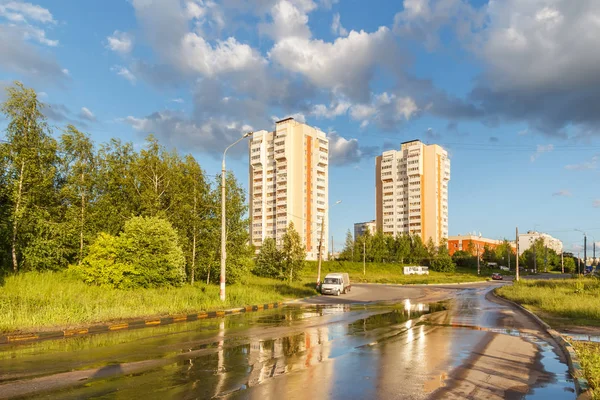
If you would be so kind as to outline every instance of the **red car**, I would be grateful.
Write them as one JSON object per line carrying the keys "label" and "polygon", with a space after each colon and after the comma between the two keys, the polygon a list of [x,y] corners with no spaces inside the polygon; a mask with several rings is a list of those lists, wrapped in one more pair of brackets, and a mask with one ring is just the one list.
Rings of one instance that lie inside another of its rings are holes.
{"label": "red car", "polygon": [[503,280],[503,276],[501,274],[497,273],[493,273],[491,276],[492,280]]}

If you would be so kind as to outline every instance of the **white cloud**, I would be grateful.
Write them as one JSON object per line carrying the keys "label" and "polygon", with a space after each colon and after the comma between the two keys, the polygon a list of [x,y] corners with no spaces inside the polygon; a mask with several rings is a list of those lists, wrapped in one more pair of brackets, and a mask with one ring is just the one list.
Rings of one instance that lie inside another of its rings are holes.
{"label": "white cloud", "polygon": [[184,100],[180,98],[173,98],[175,99],[171,99],[171,102],[182,104],[184,103]]}
{"label": "white cloud", "polygon": [[565,169],[570,170],[592,170],[597,169],[598,163],[600,156],[596,155],[592,157],[590,161],[588,161],[578,164],[570,164],[565,166]]}
{"label": "white cloud", "polygon": [[333,18],[331,26],[331,30],[334,35],[342,36],[346,36],[348,35],[348,31],[342,26],[340,19],[340,14],[336,12],[333,16]]}
{"label": "white cloud", "polygon": [[9,1],[4,3],[0,4],[0,15],[14,22],[25,22],[29,20],[41,23],[54,23],[56,22],[49,10],[37,5],[25,2],[17,1]]}
{"label": "white cloud", "polygon": [[350,107],[352,103],[345,101],[337,101],[333,102],[328,106],[324,104],[318,104],[314,106],[311,111],[311,114],[319,118],[323,118],[332,119],[342,115],[346,114]]}
{"label": "white cloud", "polygon": [[545,153],[551,152],[555,149],[553,144],[548,144],[546,145],[537,145],[536,152],[530,156],[530,161],[533,162],[541,155]]}
{"label": "white cloud", "polygon": [[283,119],[290,118],[292,118],[297,121],[301,123],[306,123],[306,118],[304,114],[302,113],[292,113],[294,114],[289,114],[282,118],[275,116],[271,116],[271,121],[274,123]]}
{"label": "white cloud", "polygon": [[126,32],[115,30],[112,35],[107,37],[107,48],[113,51],[123,54],[127,54],[131,52],[133,48],[134,43],[134,39],[132,35]]}
{"label": "white cloud", "polygon": [[[128,116],[119,121],[131,126],[135,130],[145,135],[150,133],[154,134],[162,141],[166,142],[170,146],[183,147],[190,151],[204,151],[218,158],[226,146],[240,137],[243,133],[253,130],[253,126],[237,121],[219,118],[211,118],[201,123],[188,118],[183,113],[171,111],[159,111],[142,118]],[[232,149],[232,154],[241,155],[247,153],[241,145]]]}
{"label": "white cloud", "polygon": [[96,117],[88,108],[84,107],[82,107],[79,114],[79,117],[82,119],[90,121],[96,121]]}
{"label": "white cloud", "polygon": [[359,162],[363,157],[374,155],[379,149],[376,147],[360,147],[357,139],[353,138],[349,139],[344,138],[334,131],[330,131],[327,135],[329,142],[329,151],[330,161],[332,165],[345,165]]}
{"label": "white cloud", "polygon": [[377,31],[372,33],[351,31],[347,37],[341,37],[332,42],[326,42],[322,40],[311,40],[299,37],[287,37],[276,43],[269,54],[271,59],[289,71],[300,74],[305,77],[312,83],[321,88],[332,89],[347,96],[351,99],[366,99],[369,95],[369,83],[377,65],[382,65],[390,68],[397,67],[396,60],[396,44],[388,28],[380,27]]}
{"label": "white cloud", "polygon": [[305,5],[300,8],[295,5],[291,2],[287,0],[280,0],[271,9],[270,14],[273,21],[269,24],[263,24],[259,26],[259,31],[271,37],[277,41],[286,37],[292,37],[311,38],[311,33],[307,25],[309,19],[307,14],[312,8],[307,9]]}
{"label": "white cloud", "polygon": [[559,197],[571,197],[572,195],[572,193],[568,190],[563,189],[553,193],[552,196]]}
{"label": "white cloud", "polygon": [[385,129],[392,129],[400,122],[409,120],[420,111],[414,99],[408,96],[400,97],[392,93],[392,95],[385,92],[374,96],[370,104],[354,104],[350,109],[350,115],[353,120],[361,121],[361,127],[365,127],[372,121],[376,122],[379,127]]}
{"label": "white cloud", "polygon": [[183,37],[181,45],[182,50],[181,55],[184,65],[190,70],[198,72],[206,76],[212,76],[227,72],[233,72],[253,69],[265,62],[263,58],[252,48],[248,45],[239,43],[235,38],[231,37],[223,41],[219,40],[214,47],[207,42],[201,37],[194,33],[189,32]]}
{"label": "white cloud", "polygon": [[122,66],[116,65],[110,68],[110,70],[120,76],[128,80],[131,84],[135,84],[135,83],[137,79],[135,75],[127,68]]}

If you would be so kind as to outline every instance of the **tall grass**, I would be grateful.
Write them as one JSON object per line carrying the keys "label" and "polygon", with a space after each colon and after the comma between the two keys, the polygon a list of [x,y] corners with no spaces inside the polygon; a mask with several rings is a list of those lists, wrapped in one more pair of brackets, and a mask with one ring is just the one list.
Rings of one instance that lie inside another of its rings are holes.
{"label": "tall grass", "polygon": [[519,303],[535,311],[542,311],[541,317],[550,320],[552,324],[559,325],[567,323],[573,325],[600,325],[600,281],[596,278],[578,278],[574,279],[546,280],[523,280],[511,286],[505,286],[496,290],[498,294],[508,299]]}
{"label": "tall grass", "polygon": [[600,400],[600,344],[596,343],[574,342],[573,345],[578,355],[586,377],[590,385],[593,390],[593,394],[592,398],[596,400]]}
{"label": "tall grass", "polygon": [[316,292],[308,285],[297,283],[290,286],[280,281],[265,278],[249,277],[244,281],[227,287],[227,298],[224,304],[219,299],[219,286],[199,283],[193,287],[189,285],[177,288],[122,290],[89,286],[78,280],[67,272],[29,272],[8,277],[3,287],[0,287],[0,332],[23,331],[58,328],[68,328],[96,323],[126,319],[216,310],[232,307],[265,303],[312,295]]}
{"label": "tall grass", "polygon": [[[432,271],[427,275],[403,275],[403,269],[404,265],[392,263],[366,263],[365,274],[363,274],[363,263],[359,262],[337,261],[327,261],[322,263],[322,278],[326,274],[332,272],[345,272],[349,273],[351,282],[389,283],[398,284],[437,284],[450,283],[471,282],[484,280],[488,277],[483,275],[478,276],[474,270],[466,269],[459,269],[454,273],[443,273]],[[308,262],[301,275],[306,278],[311,277],[316,277],[317,266],[317,262]]]}

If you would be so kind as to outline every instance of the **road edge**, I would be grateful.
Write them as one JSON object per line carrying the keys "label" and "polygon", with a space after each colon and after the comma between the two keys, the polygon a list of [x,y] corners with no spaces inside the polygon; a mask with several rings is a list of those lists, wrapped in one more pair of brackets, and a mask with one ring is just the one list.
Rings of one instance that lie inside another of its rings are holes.
{"label": "road edge", "polygon": [[573,347],[567,339],[538,316],[520,304],[505,298],[497,294],[495,289],[490,292],[495,298],[508,303],[516,307],[522,311],[543,327],[548,334],[555,340],[565,354],[567,359],[570,374],[574,381],[577,394],[577,399],[592,399],[591,390],[587,380],[584,375],[579,359]]}
{"label": "road edge", "polygon": [[215,311],[211,311],[187,314],[178,314],[152,318],[148,319],[133,319],[126,321],[110,324],[91,325],[86,327],[53,331],[47,331],[0,335],[0,345],[28,343],[52,339],[61,339],[85,336],[100,333],[106,333],[110,332],[168,325],[175,323],[186,322],[191,322],[203,319],[220,318],[225,316],[278,308],[284,303],[282,302],[276,302],[272,303],[268,303]]}
{"label": "road edge", "polygon": [[491,280],[481,280],[479,281],[464,282],[450,283],[436,283],[414,284],[404,284],[390,283],[368,282],[355,282],[355,284],[366,285],[377,285],[400,286],[412,287],[425,286],[445,286],[464,285],[480,283],[487,283]]}

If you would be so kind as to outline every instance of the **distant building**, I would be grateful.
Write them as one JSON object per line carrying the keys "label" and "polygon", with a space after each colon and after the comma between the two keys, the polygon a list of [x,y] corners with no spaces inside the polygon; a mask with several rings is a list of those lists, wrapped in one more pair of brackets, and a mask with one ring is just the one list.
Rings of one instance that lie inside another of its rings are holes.
{"label": "distant building", "polygon": [[[292,117],[276,122],[274,131],[258,131],[254,133],[249,143],[250,169],[249,174],[249,209],[251,224],[250,235],[252,244],[259,250],[265,238],[274,238],[279,245],[291,221],[306,247],[307,259],[314,260],[318,257],[319,240],[323,236],[323,256],[327,258],[328,240],[328,140],[323,132],[305,124],[297,122]],[[325,224],[323,234],[321,230],[323,221]]]}
{"label": "distant building", "polygon": [[[477,256],[478,246],[479,248],[479,255],[482,255],[486,246],[491,250],[492,250],[501,245],[505,241],[485,238],[475,235],[467,234],[469,235],[460,235],[448,237],[448,244],[449,254],[452,255],[458,251],[464,251],[469,252],[472,256]],[[516,251],[514,243],[509,242],[514,253]]]}
{"label": "distant building", "polygon": [[357,238],[363,235],[368,231],[373,235],[376,231],[376,222],[377,221],[373,220],[372,221],[357,223],[354,224],[354,240],[357,240]]}
{"label": "distant building", "polygon": [[547,234],[534,231],[529,231],[525,234],[519,234],[519,255],[523,254],[527,249],[529,249],[536,240],[541,238],[544,242],[544,245],[553,250],[558,254],[561,254],[563,251],[563,245],[561,241]]}
{"label": "distant building", "polygon": [[448,185],[450,178],[450,160],[446,151],[438,145],[426,145],[418,140],[401,143],[401,149],[386,151],[376,158],[376,222],[377,230],[381,230],[384,234],[396,236],[402,234],[419,235],[425,243],[431,238],[436,245],[448,236]]}

